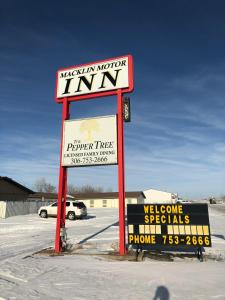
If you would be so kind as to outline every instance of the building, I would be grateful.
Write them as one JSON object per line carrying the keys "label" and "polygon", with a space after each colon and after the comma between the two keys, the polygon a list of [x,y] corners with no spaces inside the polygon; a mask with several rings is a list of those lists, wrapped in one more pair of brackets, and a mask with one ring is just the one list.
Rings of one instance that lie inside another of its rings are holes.
{"label": "building", "polygon": [[[83,201],[88,208],[118,208],[119,206],[118,196],[118,192],[107,192],[103,193],[83,193],[74,195],[75,199],[75,200],[79,200]],[[135,191],[133,192],[126,192],[125,195],[125,204],[139,204],[144,203],[144,196],[142,192],[140,191]]]}
{"label": "building", "polygon": [[[28,201],[28,196],[34,193],[33,191],[15,181],[10,178],[0,176],[0,218],[5,218],[10,216],[19,215],[30,213],[35,210],[36,210],[37,203],[34,202],[34,203]],[[33,203],[33,207],[32,206]]]}
{"label": "building", "polygon": [[[72,200],[83,201],[85,204],[87,208],[118,208],[119,203],[118,198],[118,192],[107,192],[101,193],[97,192],[99,193],[79,193],[71,195],[67,195],[67,200]],[[136,191],[138,192],[126,192],[125,195],[125,200],[126,204],[139,204],[144,203],[144,196],[142,192],[140,191]],[[57,194],[47,193],[36,193],[31,195],[30,195],[28,199],[31,200],[35,200],[51,202],[57,201]]]}
{"label": "building", "polygon": [[29,195],[34,193],[33,191],[15,181],[8,177],[4,177],[0,176],[0,201],[21,201],[27,200],[27,199]]}
{"label": "building", "polygon": [[143,191],[143,193],[145,198],[144,203],[176,203],[178,197],[177,194],[172,193],[158,190],[154,189],[150,189]]}
{"label": "building", "polygon": [[49,204],[58,200],[58,194],[56,193],[37,192],[36,192],[33,194],[29,195],[28,200],[31,201],[40,201],[49,202]]}

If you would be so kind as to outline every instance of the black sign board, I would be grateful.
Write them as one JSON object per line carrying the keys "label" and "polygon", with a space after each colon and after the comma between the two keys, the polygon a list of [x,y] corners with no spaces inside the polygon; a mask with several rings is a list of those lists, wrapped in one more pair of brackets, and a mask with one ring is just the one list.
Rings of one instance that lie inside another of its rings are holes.
{"label": "black sign board", "polygon": [[128,243],[135,245],[158,245],[181,246],[211,247],[210,227],[208,213],[208,204],[131,204],[127,204],[127,211],[128,235]]}
{"label": "black sign board", "polygon": [[130,98],[126,97],[125,99],[124,97],[123,108],[123,114],[124,122],[131,122],[131,115],[130,102]]}

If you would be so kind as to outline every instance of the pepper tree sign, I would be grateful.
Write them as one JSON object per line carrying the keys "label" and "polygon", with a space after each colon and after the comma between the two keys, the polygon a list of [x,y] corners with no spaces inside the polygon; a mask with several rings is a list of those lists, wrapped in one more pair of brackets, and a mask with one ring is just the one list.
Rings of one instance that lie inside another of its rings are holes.
{"label": "pepper tree sign", "polygon": [[56,87],[56,102],[62,102],[62,98],[69,97],[74,97],[83,95],[100,93],[114,91],[114,92],[119,89],[125,89],[125,92],[129,92],[133,90],[132,63],[132,57],[129,55],[117,58],[105,61],[101,61],[94,63],[77,66],[58,70],[57,74]]}
{"label": "pepper tree sign", "polygon": [[68,167],[102,165],[108,165],[117,164],[117,120],[116,116],[103,116],[105,117],[90,118],[86,119],[72,120],[64,121],[63,148],[62,161],[62,165]]}
{"label": "pepper tree sign", "polygon": [[211,247],[210,229],[207,204],[149,204],[131,205],[133,204],[127,206],[128,230],[128,243],[136,245],[163,245],[176,246],[183,245],[181,246]]}

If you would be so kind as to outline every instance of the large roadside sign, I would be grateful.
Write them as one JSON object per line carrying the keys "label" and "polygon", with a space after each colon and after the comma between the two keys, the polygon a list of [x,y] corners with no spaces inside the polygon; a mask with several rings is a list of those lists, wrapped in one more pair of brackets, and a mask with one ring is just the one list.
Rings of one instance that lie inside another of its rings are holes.
{"label": "large roadside sign", "polygon": [[118,89],[122,89],[124,93],[125,92],[131,92],[133,89],[133,65],[132,58],[129,54],[125,56],[119,57],[93,63],[87,64],[66,68],[60,69],[57,71],[56,82],[56,101],[61,103],[63,98],[68,97],[72,100],[74,100],[70,97],[79,97],[86,95],[90,98],[90,95],[95,96],[97,94],[102,94],[107,95],[107,92],[116,93]]}
{"label": "large roadside sign", "polygon": [[74,120],[70,120],[64,121],[64,127],[62,155],[62,166],[73,167],[83,166],[87,166],[108,165],[117,164],[117,119],[116,114],[112,116],[107,116]]}
{"label": "large roadside sign", "polygon": [[179,246],[211,247],[210,227],[209,223],[208,208],[208,204],[141,204],[137,205],[133,204],[129,204],[127,207],[128,235],[128,243],[135,245],[144,245]]}
{"label": "large roadside sign", "polygon": [[[58,253],[65,249],[66,242],[65,225],[65,218],[66,204],[68,167],[79,167],[103,165],[118,165],[118,183],[119,205],[119,254],[124,255],[126,251],[125,222],[125,190],[124,147],[124,120],[129,121],[130,117],[127,109],[126,112],[126,118],[123,119],[124,115],[124,94],[132,92],[134,87],[133,76],[133,60],[131,55],[125,55],[118,57],[64,68],[60,68],[56,73],[56,78],[55,99],[57,103],[62,104],[62,119],[61,142],[60,161],[57,217],[55,241],[55,251]],[[106,116],[94,118],[75,120],[70,120],[70,107],[72,102],[77,101],[81,101],[95,98],[112,96],[115,95],[117,100],[117,111],[116,116]]]}

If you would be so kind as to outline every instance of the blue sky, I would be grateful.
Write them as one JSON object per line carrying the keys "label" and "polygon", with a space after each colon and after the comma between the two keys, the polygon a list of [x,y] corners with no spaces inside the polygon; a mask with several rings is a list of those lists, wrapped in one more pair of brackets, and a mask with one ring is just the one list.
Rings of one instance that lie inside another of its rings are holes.
{"label": "blue sky", "polygon": [[[132,53],[134,59],[135,91],[131,94],[132,114],[132,122],[125,125],[126,189],[130,191],[153,188],[176,192],[187,198],[198,198],[212,195],[219,196],[225,194],[225,17],[225,1],[165,1],[47,1],[9,1],[1,1],[0,16],[0,109],[1,113],[0,124],[0,176],[8,176],[27,186],[32,188],[37,178],[44,177],[54,185],[58,184],[60,133],[62,106],[54,102],[55,74],[57,69]],[[117,166],[76,168],[69,170],[69,183],[79,186],[86,184],[117,190]],[[90,100],[72,104],[72,118],[89,117],[116,113],[116,100],[113,96],[99,100]]]}

